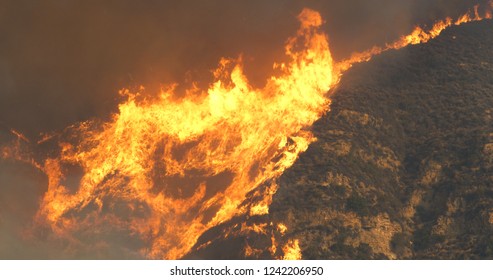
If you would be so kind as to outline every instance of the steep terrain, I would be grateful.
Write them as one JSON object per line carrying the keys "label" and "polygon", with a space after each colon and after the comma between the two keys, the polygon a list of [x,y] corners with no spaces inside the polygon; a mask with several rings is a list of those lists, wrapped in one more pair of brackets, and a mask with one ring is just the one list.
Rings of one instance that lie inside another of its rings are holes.
{"label": "steep terrain", "polygon": [[[427,44],[414,46],[397,51],[389,51],[365,63],[355,66],[344,75],[339,87],[333,91],[331,110],[313,126],[313,132],[318,139],[279,180],[279,189],[274,197],[268,217],[244,217],[206,232],[188,258],[270,258],[272,253],[281,254],[279,248],[272,248],[270,233],[281,243],[297,239],[304,259],[448,259],[493,258],[493,92],[493,22],[485,21],[452,28]],[[281,236],[273,227],[279,223],[285,224],[289,230]],[[254,224],[267,224],[267,230],[247,230]]]}
{"label": "steep terrain", "polygon": [[493,22],[486,21],[453,28],[429,43],[386,53],[367,63],[356,66],[344,75],[341,85],[334,93],[331,111],[316,124],[313,129],[318,139],[283,176],[271,209],[272,219],[286,222],[290,236],[299,239],[304,259],[398,258],[453,258],[493,258],[493,118]]}

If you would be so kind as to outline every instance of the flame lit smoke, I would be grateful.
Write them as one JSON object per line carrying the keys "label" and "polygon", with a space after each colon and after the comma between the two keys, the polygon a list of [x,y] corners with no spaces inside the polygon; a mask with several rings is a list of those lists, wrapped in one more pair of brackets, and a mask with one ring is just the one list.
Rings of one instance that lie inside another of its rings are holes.
{"label": "flame lit smoke", "polygon": [[[493,0],[481,17],[478,7],[456,20],[448,18],[438,22],[429,30],[418,27],[410,34],[382,47],[375,47],[365,52],[355,53],[347,60],[337,63],[333,62],[326,35],[318,31],[323,22],[317,12],[305,8],[298,17],[301,25],[295,37],[288,39],[285,50],[290,62],[276,65],[281,74],[270,78],[263,89],[253,88],[243,73],[241,60],[222,59],[215,73],[216,81],[206,90],[191,87],[184,98],[175,100],[174,87],[162,91],[156,99],[149,100],[127,90],[120,93],[128,97],[110,121],[101,125],[85,122],[70,128],[71,140],[59,142],[60,155],[38,163],[19,151],[19,143],[1,149],[3,158],[11,157],[29,162],[45,172],[48,178],[48,188],[36,217],[37,223],[49,226],[53,233],[60,238],[76,242],[75,232],[95,230],[109,224],[115,228],[125,229],[145,243],[142,255],[149,258],[177,259],[188,253],[204,232],[239,215],[266,215],[277,188],[275,181],[315,139],[307,129],[329,108],[330,100],[325,94],[338,83],[340,75],[355,63],[369,60],[372,56],[388,50],[426,42],[436,37],[447,27],[492,17]],[[294,239],[280,246],[272,235],[271,256],[281,249],[285,259],[298,259],[302,257],[299,241]],[[253,205],[242,205],[247,194],[262,185],[268,185],[260,195],[264,199]],[[67,170],[74,166],[82,168],[82,175],[76,187],[66,185]],[[247,228],[258,233],[268,235],[266,223]],[[261,252],[246,245],[245,256],[254,256]],[[283,236],[288,229],[284,224],[278,224],[275,229]],[[21,133],[14,132],[19,141],[29,142]],[[116,213],[123,208],[125,215]],[[209,178],[221,178],[215,182]]]}

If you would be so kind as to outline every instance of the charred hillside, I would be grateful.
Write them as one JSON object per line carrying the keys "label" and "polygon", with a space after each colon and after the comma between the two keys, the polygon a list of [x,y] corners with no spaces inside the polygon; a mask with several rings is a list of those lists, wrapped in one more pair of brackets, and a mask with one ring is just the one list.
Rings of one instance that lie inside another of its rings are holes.
{"label": "charred hillside", "polygon": [[[268,217],[241,217],[212,229],[203,235],[187,258],[271,258],[279,254],[279,244],[298,239],[303,259],[456,259],[493,258],[493,133],[493,49],[493,21],[483,21],[449,29],[436,39],[428,43],[382,54],[368,62],[356,65],[344,75],[338,88],[332,92],[332,109],[312,127],[317,140],[278,181],[279,189],[273,199]],[[289,229],[281,236],[273,227],[281,222]],[[268,225],[259,231],[252,230],[255,224]],[[272,246],[271,236],[275,237],[278,246]]]}
{"label": "charred hillside", "polygon": [[358,65],[345,74],[338,89],[334,92],[331,110],[313,126],[313,131],[318,139],[280,179],[280,187],[270,208],[272,220],[284,222],[289,229],[289,235],[299,239],[303,257],[309,259],[439,258],[446,259],[493,258],[493,99],[493,22],[486,21],[452,28],[430,43],[385,53],[366,63]]}

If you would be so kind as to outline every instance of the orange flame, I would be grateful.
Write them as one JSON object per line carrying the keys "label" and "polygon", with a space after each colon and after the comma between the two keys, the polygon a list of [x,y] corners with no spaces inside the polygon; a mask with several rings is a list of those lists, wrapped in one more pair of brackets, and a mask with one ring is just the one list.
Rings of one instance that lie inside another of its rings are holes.
{"label": "orange flame", "polygon": [[284,224],[280,223],[277,226],[277,230],[282,234],[280,235],[284,235],[286,233],[287,229],[287,228]]}
{"label": "orange flame", "polygon": [[269,187],[265,188],[264,192],[260,194],[258,194],[262,199],[261,201],[251,206],[250,207],[250,216],[263,215],[265,215],[269,213],[269,207],[272,202],[272,198],[275,193],[277,192],[278,186],[276,183],[272,183]]}
{"label": "orange flame", "polygon": [[289,240],[285,246],[282,249],[284,253],[283,260],[300,260],[302,257],[301,250],[299,244],[299,240],[295,239],[296,240]]}
{"label": "orange flame", "polygon": [[384,47],[380,47],[376,46],[369,50],[362,52],[353,53],[350,58],[337,64],[338,71],[341,73],[350,68],[353,64],[368,61],[374,56],[390,49],[399,49],[407,46],[425,43],[432,39],[436,38],[438,36],[447,28],[454,25],[459,25],[470,22],[483,20],[484,19],[492,19],[493,1],[489,1],[489,7],[485,7],[484,16],[481,16],[479,12],[479,5],[474,6],[473,10],[468,12],[461,16],[455,21],[451,18],[447,18],[444,20],[439,21],[434,24],[431,29],[426,30],[421,27],[417,26],[410,34],[403,36],[395,42],[388,44]]}
{"label": "orange flame", "polygon": [[[264,88],[258,89],[252,87],[243,73],[241,61],[222,60],[215,74],[218,79],[198,97],[191,94],[180,100],[174,100],[173,88],[163,91],[157,100],[140,100],[138,95],[125,91],[121,93],[127,95],[129,100],[119,106],[119,111],[111,121],[96,129],[89,123],[82,123],[75,132],[83,136],[78,144],[62,143],[60,158],[46,160],[44,168],[49,178],[49,186],[38,215],[39,220],[48,222],[55,233],[65,237],[78,230],[99,224],[110,223],[125,226],[150,244],[150,249],[142,252],[149,258],[179,259],[190,250],[204,231],[245,212],[240,206],[248,193],[267,181],[276,178],[295,161],[299,153],[304,151],[315,138],[306,130],[328,107],[329,101],[324,94],[337,82],[326,36],[317,29],[323,21],[317,12],[305,8],[298,17],[301,23],[297,36],[287,40],[286,53],[291,59],[290,63],[278,65],[282,75],[271,77]],[[63,183],[65,165],[77,165],[83,168],[84,173],[74,194]],[[121,199],[132,218],[117,218],[107,197]],[[250,209],[253,214],[266,214],[270,199]],[[207,177],[222,177],[224,182],[207,182]],[[184,179],[198,182],[192,186],[183,186]]]}

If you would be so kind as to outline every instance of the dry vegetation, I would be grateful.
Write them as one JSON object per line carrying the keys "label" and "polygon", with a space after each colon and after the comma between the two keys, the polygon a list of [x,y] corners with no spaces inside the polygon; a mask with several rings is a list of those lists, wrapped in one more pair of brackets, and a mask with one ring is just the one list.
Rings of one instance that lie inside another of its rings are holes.
{"label": "dry vegetation", "polygon": [[[358,65],[345,75],[339,89],[334,93],[332,110],[314,126],[314,131],[318,140],[281,179],[281,187],[274,199],[271,214],[274,220],[280,220],[291,226],[290,231],[299,238],[304,258],[313,259],[404,258],[461,259],[493,259],[493,133],[493,34],[493,22],[487,21],[450,29],[431,43],[386,53],[365,64]],[[327,219],[316,219],[325,212]]]}

